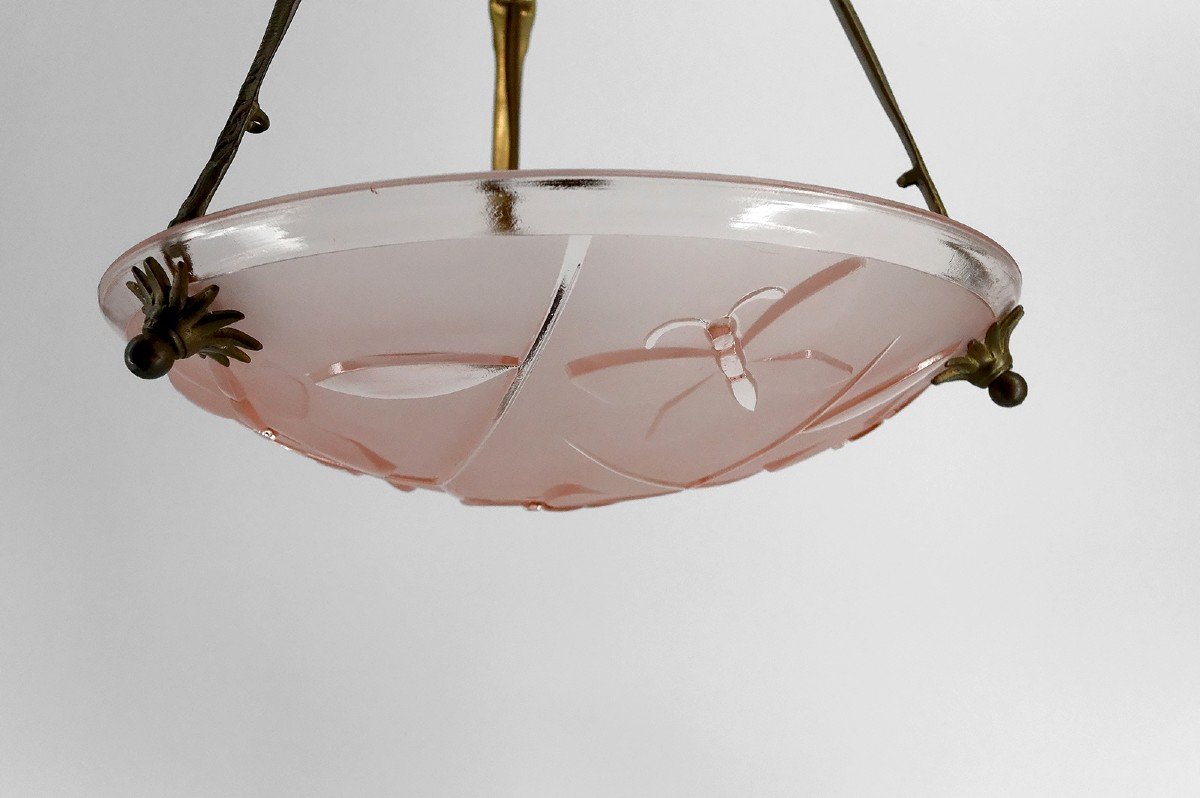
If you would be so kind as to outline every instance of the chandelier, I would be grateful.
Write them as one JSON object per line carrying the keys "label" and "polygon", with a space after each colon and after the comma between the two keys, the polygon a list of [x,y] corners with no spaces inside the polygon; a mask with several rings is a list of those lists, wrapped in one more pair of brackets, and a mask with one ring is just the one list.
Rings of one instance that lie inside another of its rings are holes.
{"label": "chandelier", "polygon": [[1019,268],[998,243],[950,219],[851,0],[832,0],[833,8],[912,163],[896,182],[919,189],[928,211],[869,196],[782,181],[690,173],[600,170],[518,171],[522,74],[537,0],[490,0],[496,66],[492,171],[365,183],[276,198],[210,214],[208,208],[246,133],[264,134],[271,124],[259,101],[260,88],[301,0],[276,0],[263,39],[209,160],[168,228],[129,249],[105,272],[99,287],[100,308],[126,341],[125,364],[139,378],[163,377],[194,404],[327,466],[381,478],[400,490],[438,489],[469,504],[569,510],[732,482],[765,470],[776,470],[869,434],[932,385],[961,380],[986,389],[995,403],[1008,408],[1024,401],[1027,384],[1012,368],[1009,339],[1022,314]]}

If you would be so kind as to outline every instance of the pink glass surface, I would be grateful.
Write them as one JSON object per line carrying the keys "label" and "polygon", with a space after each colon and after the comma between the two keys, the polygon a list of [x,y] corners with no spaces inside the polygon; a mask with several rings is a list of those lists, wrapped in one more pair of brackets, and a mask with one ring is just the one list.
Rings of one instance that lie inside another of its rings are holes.
{"label": "pink glass surface", "polygon": [[237,308],[248,317],[237,326],[264,342],[252,363],[224,367],[196,357],[177,363],[169,379],[190,401],[329,466],[380,477],[400,489],[439,489],[470,503],[570,509],[718,484],[789,465],[870,432],[923,391],[945,361],[1017,301],[1021,277],[1009,255],[984,236],[941,217],[884,201],[811,187],[724,177],[650,173],[524,172],[445,177],[356,186],[274,200],[213,215],[158,235],[121,256],[100,282],[100,305],[127,338],[140,328],[140,310],[122,284],[145,257],[187,252],[200,283],[220,284],[219,308]]}

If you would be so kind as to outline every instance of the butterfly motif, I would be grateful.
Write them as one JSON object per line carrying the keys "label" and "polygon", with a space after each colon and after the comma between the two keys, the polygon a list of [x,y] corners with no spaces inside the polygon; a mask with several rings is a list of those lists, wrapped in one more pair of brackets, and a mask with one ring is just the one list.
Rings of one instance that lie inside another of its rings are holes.
{"label": "butterfly motif", "polygon": [[[688,317],[669,320],[649,331],[641,348],[613,351],[577,359],[567,364],[567,375],[577,386],[611,404],[636,404],[659,398],[663,402],[645,437],[651,438],[667,416],[698,393],[719,387],[732,398],[731,406],[746,412],[756,411],[765,385],[774,391],[797,392],[846,379],[855,370],[850,364],[817,349],[795,349],[793,326],[804,302],[817,293],[846,278],[865,266],[862,258],[850,258],[835,263],[787,291],[777,286],[762,287],[743,296],[720,318]],[[661,346],[665,337],[679,338],[686,333],[696,344],[681,346]],[[762,309],[756,320],[750,308]],[[812,369],[814,362],[825,366],[821,370]]]}

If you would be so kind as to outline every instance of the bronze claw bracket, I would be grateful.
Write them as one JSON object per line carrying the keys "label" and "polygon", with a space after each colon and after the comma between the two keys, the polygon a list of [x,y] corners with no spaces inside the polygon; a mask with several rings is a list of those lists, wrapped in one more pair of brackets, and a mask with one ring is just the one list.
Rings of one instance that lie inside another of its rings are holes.
{"label": "bronze claw bracket", "polygon": [[1013,361],[1010,350],[1011,334],[1024,314],[1023,307],[1018,305],[991,325],[986,332],[983,342],[973,338],[968,344],[966,354],[949,360],[944,369],[932,381],[935,385],[964,379],[977,387],[987,389],[993,402],[1002,407],[1014,407],[1021,404],[1027,396],[1027,384],[1024,378],[1012,370]]}
{"label": "bronze claw bracket", "polygon": [[235,310],[209,311],[219,292],[218,286],[210,285],[192,296],[189,291],[191,276],[187,264],[168,261],[169,274],[155,258],[149,257],[144,260],[144,270],[134,267],[132,272],[135,279],[125,284],[142,303],[144,318],[142,332],[130,340],[125,350],[125,362],[131,372],[142,379],[154,379],[165,375],[176,361],[197,354],[227,367],[232,359],[248,363],[251,359],[244,350],[257,351],[263,347],[254,337],[229,326],[245,318],[243,314]]}

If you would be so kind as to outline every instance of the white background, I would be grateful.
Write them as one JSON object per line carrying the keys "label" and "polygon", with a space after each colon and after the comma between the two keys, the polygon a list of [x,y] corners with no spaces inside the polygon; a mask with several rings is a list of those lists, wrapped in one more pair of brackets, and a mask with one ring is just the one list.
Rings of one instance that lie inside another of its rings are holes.
{"label": "white background", "polygon": [[[933,390],[869,440],[733,486],[566,515],[465,508],[438,494],[402,495],[382,483],[326,470],[191,407],[166,384],[138,382],[121,365],[122,344],[97,311],[94,286],[111,259],[170,220],[210,151],[269,15],[269,0],[0,2],[0,796],[1200,796],[1200,508],[1197,446],[1200,174],[1197,4],[1164,0],[860,0],[865,20],[953,216],[1000,240],[1024,267],[1026,315],[1013,344],[1032,393],[1023,408],[1003,411],[963,383]],[[823,0],[595,2],[543,0],[527,65],[523,166],[653,168],[745,174],[832,185],[919,203],[892,183],[907,161]],[[492,61],[485,3],[307,0],[262,91],[272,130],[247,140],[213,208],[330,184],[485,168],[489,152]]]}

